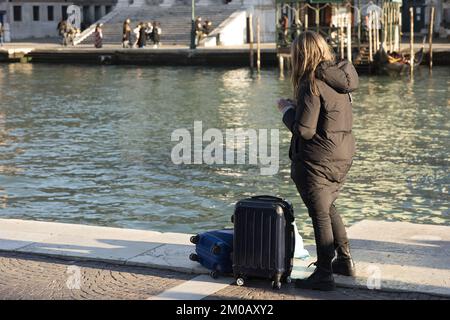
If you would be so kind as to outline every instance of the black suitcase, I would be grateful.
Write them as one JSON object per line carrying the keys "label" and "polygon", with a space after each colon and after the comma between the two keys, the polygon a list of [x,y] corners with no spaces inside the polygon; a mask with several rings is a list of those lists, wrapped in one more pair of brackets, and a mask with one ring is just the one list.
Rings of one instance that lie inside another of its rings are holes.
{"label": "black suitcase", "polygon": [[293,266],[293,259],[295,244],[294,228],[292,224],[294,220],[293,208],[291,204],[283,199],[271,196],[256,196],[238,202],[235,207],[235,211],[232,220],[234,224],[233,259],[233,273],[236,280],[236,284],[240,286],[244,285],[245,279],[249,277],[257,277],[268,278],[272,280],[272,287],[275,289],[281,289],[281,282],[290,282],[290,277]]}

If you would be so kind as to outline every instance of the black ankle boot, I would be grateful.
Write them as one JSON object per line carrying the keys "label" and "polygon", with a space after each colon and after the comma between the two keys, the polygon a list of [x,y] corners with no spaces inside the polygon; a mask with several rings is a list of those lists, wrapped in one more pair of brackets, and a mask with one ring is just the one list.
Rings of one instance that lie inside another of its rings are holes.
{"label": "black ankle boot", "polygon": [[337,257],[332,261],[332,267],[333,273],[346,276],[355,276],[356,272],[355,264],[354,263],[350,253],[350,249],[348,245],[348,244],[341,246],[336,249],[337,253]]}
{"label": "black ankle boot", "polygon": [[335,284],[333,274],[330,268],[323,267],[317,266],[315,270],[308,278],[304,279],[298,279],[295,281],[295,285],[297,288],[315,290],[327,291],[331,291],[335,289]]}
{"label": "black ankle boot", "polygon": [[354,277],[356,273],[356,270],[355,265],[352,258],[350,257],[338,257],[332,261],[332,269],[334,274],[337,274],[346,276],[350,276]]}

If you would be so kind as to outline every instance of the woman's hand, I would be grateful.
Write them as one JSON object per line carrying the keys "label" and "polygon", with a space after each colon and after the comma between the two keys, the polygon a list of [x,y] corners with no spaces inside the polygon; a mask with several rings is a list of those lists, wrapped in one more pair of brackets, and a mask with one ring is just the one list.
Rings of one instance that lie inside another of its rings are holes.
{"label": "woman's hand", "polygon": [[295,102],[290,99],[280,99],[278,100],[278,104],[277,106],[279,111],[282,112],[285,108],[290,106],[295,107]]}

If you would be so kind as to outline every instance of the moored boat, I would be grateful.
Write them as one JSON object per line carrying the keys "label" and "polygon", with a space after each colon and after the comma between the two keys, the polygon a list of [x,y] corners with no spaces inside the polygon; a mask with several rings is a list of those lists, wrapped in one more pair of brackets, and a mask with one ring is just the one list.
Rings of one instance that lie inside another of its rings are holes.
{"label": "moored boat", "polygon": [[[410,55],[395,52],[391,53],[386,52],[382,46],[381,49],[375,54],[374,59],[374,64],[375,70],[379,73],[389,73],[387,74],[397,73],[399,74],[406,70],[410,69],[411,59]],[[424,51],[423,46],[419,51],[414,54],[413,62],[415,67],[421,64],[423,59]]]}

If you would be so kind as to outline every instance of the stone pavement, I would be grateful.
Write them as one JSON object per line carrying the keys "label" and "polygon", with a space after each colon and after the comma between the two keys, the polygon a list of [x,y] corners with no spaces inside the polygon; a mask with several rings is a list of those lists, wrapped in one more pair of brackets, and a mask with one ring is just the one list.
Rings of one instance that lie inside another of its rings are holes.
{"label": "stone pavement", "polygon": [[[0,299],[25,299],[29,300],[42,299],[62,300],[69,299],[145,299],[152,295],[156,295],[191,278],[193,275],[169,271],[154,270],[146,268],[119,266],[105,263],[72,261],[41,257],[35,255],[0,252]],[[78,274],[80,275],[80,282],[76,281]]]}
{"label": "stone pavement", "polygon": [[[82,300],[87,299],[91,300],[95,299],[142,300],[156,298],[166,290],[187,282],[195,276],[190,274],[139,267],[116,265],[101,262],[71,261],[22,253],[0,252],[0,300],[15,299],[25,299],[30,300],[53,299],[64,300],[73,299]],[[442,299],[442,298],[426,294],[410,293],[397,293],[363,289],[340,288],[332,292],[322,292],[295,289],[292,284],[284,286],[280,291],[273,291],[268,281],[249,281],[249,286],[243,287],[232,285],[204,298],[205,300],[266,299],[310,300],[333,299],[359,299],[397,300],[404,299]],[[79,283],[73,280],[78,273],[80,277]]]}
{"label": "stone pavement", "polygon": [[[194,274],[207,274],[208,270],[202,268],[199,264],[188,259],[189,254],[195,250],[189,241],[190,235],[177,233],[163,233],[151,231],[125,229],[9,219],[0,219],[0,251],[48,256],[80,261],[86,260],[106,262],[131,266],[141,266]],[[358,269],[357,278],[336,277],[337,285],[355,288],[374,288],[378,289],[425,293],[450,297],[450,226],[423,225],[400,222],[389,222],[365,220],[351,226],[348,231]],[[306,267],[314,258],[307,261],[295,260],[292,278],[306,277],[312,269]],[[310,252],[314,253],[314,248],[309,248]]]}

